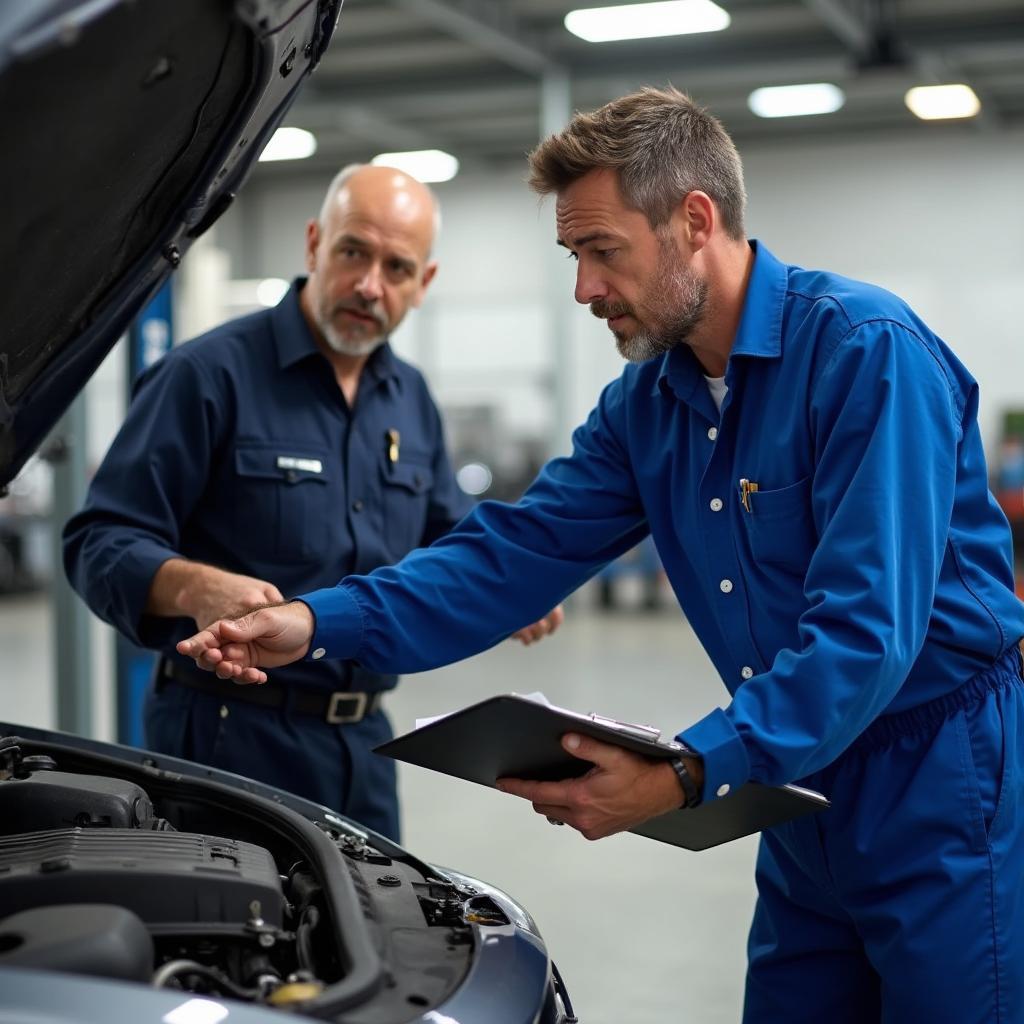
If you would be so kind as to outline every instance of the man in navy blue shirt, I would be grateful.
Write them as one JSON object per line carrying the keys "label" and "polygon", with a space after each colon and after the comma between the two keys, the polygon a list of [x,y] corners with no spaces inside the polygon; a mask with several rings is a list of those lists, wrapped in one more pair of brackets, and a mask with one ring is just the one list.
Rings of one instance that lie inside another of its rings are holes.
{"label": "man in navy blue shirt", "polygon": [[[410,308],[419,305],[437,269],[430,256],[438,213],[429,188],[392,168],[357,166],[342,170],[329,187],[320,216],[306,226],[307,279],[298,279],[277,307],[229,323],[173,351],[140,378],[125,422],[93,480],[85,507],[66,526],[64,553],[69,579],[94,611],[135,643],[164,652],[145,714],[148,747],[236,772],[320,801],[397,840],[399,825],[393,762],[371,752],[392,734],[379,700],[398,678],[340,661],[282,667],[265,690],[242,690],[199,671],[174,651],[174,643],[215,619],[387,564],[446,533],[472,505],[456,483],[447,457],[439,413],[419,372],[395,356],[386,340]],[[528,643],[558,624],[559,610],[519,634]]]}
{"label": "man in navy blue shirt", "polygon": [[644,90],[574,119],[530,156],[534,189],[556,197],[557,240],[578,261],[576,299],[606,321],[629,365],[575,434],[573,455],[550,462],[517,506],[483,503],[447,537],[396,565],[205,630],[177,648],[222,678],[259,684],[266,668],[296,659],[353,658],[370,669],[420,670],[478,652],[561,597],[650,532],[679,601],[732,698],[677,735],[697,755],[656,763],[577,735],[563,737],[566,748],[595,766],[584,777],[560,782],[501,781],[501,788],[531,800],[537,811],[596,840],[677,807],[725,799],[740,785],[800,782],[831,797],[832,809],[765,832],[760,847],[745,1006],[747,1023],[896,1022],[1024,1022],[1024,686],[1018,642],[1024,633],[1024,608],[1014,595],[1008,524],[989,493],[977,418],[978,386],[947,346],[898,297],[860,282],[784,264],[745,232],[741,161],[720,123],[672,89]]}

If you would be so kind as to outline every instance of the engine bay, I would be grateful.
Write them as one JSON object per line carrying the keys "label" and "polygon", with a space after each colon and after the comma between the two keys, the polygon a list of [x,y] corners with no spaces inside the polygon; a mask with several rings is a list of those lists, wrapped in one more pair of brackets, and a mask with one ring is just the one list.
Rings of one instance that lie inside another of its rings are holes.
{"label": "engine bay", "polygon": [[132,981],[156,987],[230,998],[352,1023],[414,1020],[449,996],[468,972],[479,928],[509,928],[509,918],[493,899],[453,882],[382,839],[378,845],[320,807],[318,816],[300,814],[277,797],[175,772],[148,757],[137,764],[80,749],[10,737],[0,738],[0,966],[30,967]]}

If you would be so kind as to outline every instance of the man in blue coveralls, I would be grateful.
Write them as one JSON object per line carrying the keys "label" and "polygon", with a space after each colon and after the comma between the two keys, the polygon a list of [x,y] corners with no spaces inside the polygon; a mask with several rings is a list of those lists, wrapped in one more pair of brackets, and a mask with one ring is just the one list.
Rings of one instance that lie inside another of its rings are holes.
{"label": "man in blue coveralls", "polygon": [[[298,278],[279,306],[226,324],[167,355],[140,378],[125,422],[92,483],[85,507],[66,526],[64,555],[69,579],[93,610],[137,644],[163,651],[146,711],[146,743],[155,750],[237,772],[324,803],[395,839],[400,835],[394,764],[371,750],[392,735],[380,696],[397,684],[396,676],[340,661],[282,667],[268,688],[241,689],[203,673],[173,651],[176,641],[218,618],[391,563],[450,529],[472,504],[456,485],[445,448],[440,416],[420,373],[394,355],[386,338],[422,299],[437,269],[430,256],[439,213],[429,188],[392,168],[353,165],[338,174],[328,189],[319,218],[307,223],[306,278]],[[560,609],[519,634],[528,643],[558,624]]]}
{"label": "man in blue coveralls", "polygon": [[759,895],[750,937],[745,1019],[749,1022],[950,1022],[1024,1022],[1024,691],[1018,642],[1024,632],[1024,608],[1013,595],[1008,525],[989,494],[977,420],[978,386],[954,355],[900,299],[873,286],[784,264],[743,232],[744,188],[739,157],[721,125],[675,90],[644,90],[572,121],[531,155],[533,189],[556,196],[557,239],[578,261],[576,298],[607,322],[629,364],[575,434],[573,455],[550,462],[517,506],[482,503],[451,535],[396,565],[205,630],[178,647],[223,678],[259,683],[266,668],[296,659],[353,658],[368,668],[413,672],[474,654],[539,614],[650,531],[682,608],[726,684],[732,700],[678,734],[697,755],[668,766],[570,734],[564,746],[595,766],[583,778],[546,784],[505,779],[501,788],[531,800],[538,812],[598,839],[676,807],[720,799],[750,780],[771,785],[799,782],[831,797],[832,809],[764,833],[756,869]]}

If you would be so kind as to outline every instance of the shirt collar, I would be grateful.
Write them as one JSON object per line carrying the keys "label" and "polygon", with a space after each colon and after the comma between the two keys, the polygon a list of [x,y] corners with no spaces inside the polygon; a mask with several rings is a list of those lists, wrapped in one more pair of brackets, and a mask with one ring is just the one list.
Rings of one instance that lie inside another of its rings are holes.
{"label": "shirt collar", "polygon": [[[307,280],[304,275],[295,278],[285,296],[270,312],[273,337],[276,348],[279,369],[286,369],[313,355],[322,355],[301,309],[299,295]],[[397,359],[387,340],[370,355],[362,372],[376,382],[389,380],[393,386],[401,388]]]}
{"label": "shirt collar", "polygon": [[[782,327],[785,298],[788,284],[788,268],[757,240],[750,240],[749,244],[754,253],[754,261],[744,299],[743,311],[730,355],[763,358],[778,358],[782,352]],[[661,368],[655,383],[655,392],[665,393],[666,386],[681,400],[690,400],[698,384],[703,382],[703,369],[689,347],[684,344],[676,346],[662,357]]]}

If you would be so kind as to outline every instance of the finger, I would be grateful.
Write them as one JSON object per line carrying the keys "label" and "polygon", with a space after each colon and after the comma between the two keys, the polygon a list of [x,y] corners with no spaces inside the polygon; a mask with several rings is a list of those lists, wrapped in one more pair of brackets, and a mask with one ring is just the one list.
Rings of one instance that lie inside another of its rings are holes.
{"label": "finger", "polygon": [[496,787],[500,791],[527,799],[533,802],[542,802],[548,804],[568,805],[569,784],[564,782],[539,782],[527,780],[507,778],[503,778],[496,781]]}
{"label": "finger", "polygon": [[204,652],[195,659],[197,666],[205,670],[212,671],[220,661],[222,661],[224,656],[220,649],[214,648]]}
{"label": "finger", "polygon": [[265,683],[268,678],[267,674],[261,670],[252,667],[242,670],[234,680],[237,684],[246,685],[259,685]]}
{"label": "finger", "polygon": [[268,584],[266,588],[266,601],[269,603],[284,603],[284,597],[277,587],[272,584]]}
{"label": "finger", "polygon": [[565,616],[564,610],[562,606],[558,605],[550,612],[547,618],[548,624],[548,635],[555,633],[564,622]]}
{"label": "finger", "polygon": [[189,657],[196,658],[204,651],[219,644],[219,639],[212,630],[205,629],[191,637],[176,643],[176,650],[181,654]]}
{"label": "finger", "polygon": [[572,810],[568,807],[555,804],[539,803],[534,802],[532,806],[535,812],[549,819],[553,819],[562,823],[572,825]]}

